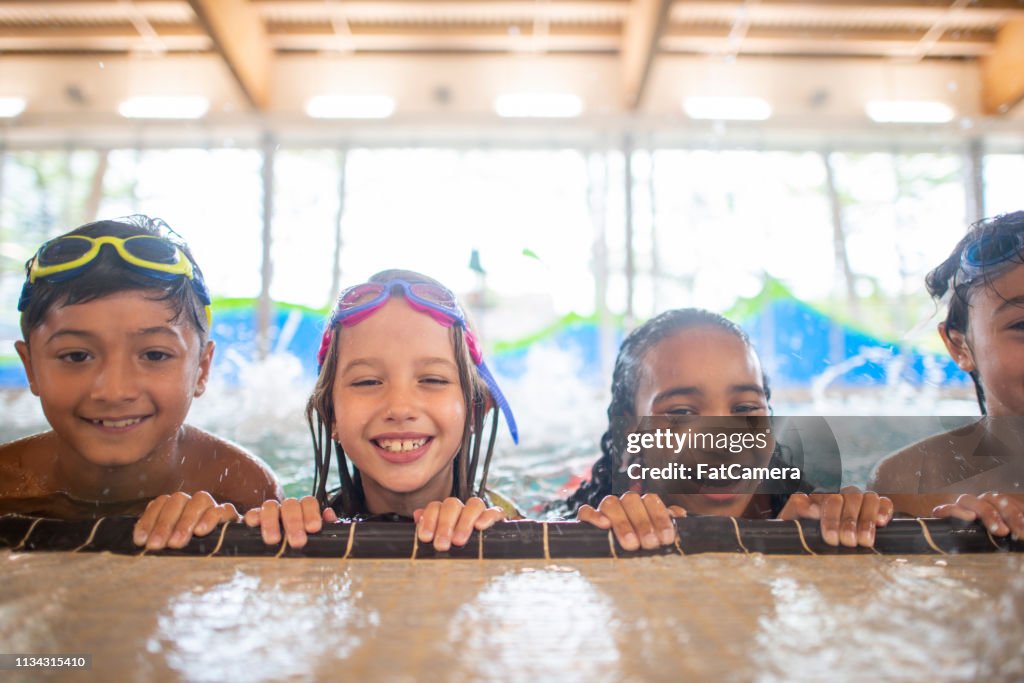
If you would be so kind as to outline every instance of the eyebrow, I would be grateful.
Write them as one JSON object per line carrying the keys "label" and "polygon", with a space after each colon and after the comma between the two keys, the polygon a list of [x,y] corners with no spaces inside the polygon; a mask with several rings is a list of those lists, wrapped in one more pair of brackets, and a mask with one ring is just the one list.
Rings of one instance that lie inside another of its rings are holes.
{"label": "eyebrow", "polygon": [[417,361],[417,365],[430,365],[441,364],[453,367],[457,367],[453,361],[449,359],[441,357],[428,357]]}
{"label": "eyebrow", "polygon": [[681,397],[702,396],[704,392],[696,386],[681,386],[671,388],[656,395],[652,403],[656,403],[670,398]]}
{"label": "eyebrow", "polygon": [[[62,329],[51,335],[46,341],[47,345],[56,339],[66,336],[77,337],[84,337],[90,339],[98,338],[96,334],[90,331],[73,329]],[[178,338],[179,336],[175,330],[167,326],[153,326],[155,327],[144,328],[137,331],[133,336],[146,336],[158,334],[172,336]]]}
{"label": "eyebrow", "polygon": [[[380,363],[377,359],[365,358],[357,358],[344,365],[341,371],[345,373],[358,366],[366,366],[372,369],[376,369]],[[452,368],[458,367],[452,360],[441,357],[428,357],[416,360],[416,365],[423,366],[442,364]]]}
{"label": "eyebrow", "polygon": [[341,370],[342,373],[345,373],[358,366],[364,365],[370,368],[375,368],[376,364],[370,360],[361,358],[360,359],[356,359],[346,364]]}
{"label": "eyebrow", "polygon": [[1005,308],[1012,307],[1024,307],[1024,295],[1017,295],[1019,296],[1012,297],[1008,299],[1004,299],[1002,304],[997,307],[995,313],[1001,313]]}
{"label": "eyebrow", "polygon": [[90,338],[94,338],[97,336],[89,331],[70,329],[62,329],[64,330],[59,330],[50,336],[45,343],[49,344],[56,339],[65,336],[83,337]]}
{"label": "eyebrow", "polygon": [[740,384],[738,385],[733,385],[730,389],[731,393],[743,393],[752,392],[762,396],[764,396],[765,392],[762,386],[755,384]]}
{"label": "eyebrow", "polygon": [[[680,397],[703,396],[704,392],[699,387],[693,386],[682,386],[671,388],[656,395],[652,403],[657,403],[671,398]],[[756,384],[739,384],[728,387],[731,394],[753,392],[761,396],[765,395],[764,388]]]}
{"label": "eyebrow", "polygon": [[164,334],[177,337],[180,336],[177,330],[167,326],[153,326],[155,327],[144,328],[135,333],[138,336],[144,336],[156,334]]}

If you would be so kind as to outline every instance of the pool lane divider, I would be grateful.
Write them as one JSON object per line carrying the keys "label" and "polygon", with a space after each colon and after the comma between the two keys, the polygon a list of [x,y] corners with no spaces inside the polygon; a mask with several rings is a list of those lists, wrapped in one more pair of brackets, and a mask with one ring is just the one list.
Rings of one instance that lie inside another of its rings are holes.
{"label": "pool lane divider", "polygon": [[193,538],[185,548],[146,552],[131,541],[136,518],[124,516],[77,521],[64,521],[10,514],[0,517],[0,549],[23,551],[106,552],[126,555],[311,558],[356,559],[533,559],[549,561],[574,558],[625,558],[643,556],[719,553],[802,555],[889,555],[1024,552],[1024,541],[992,536],[981,523],[947,519],[897,519],[876,530],[875,548],[831,546],[823,542],[818,521],[749,520],[715,516],[693,516],[675,519],[677,541],[654,550],[626,551],[609,532],[584,523],[519,521],[501,522],[482,532],[475,531],[466,544],[440,553],[430,544],[418,544],[413,523],[379,521],[327,524],[318,534],[311,534],[305,547],[297,549],[284,542],[266,546],[259,531],[240,523],[229,524],[202,538]]}

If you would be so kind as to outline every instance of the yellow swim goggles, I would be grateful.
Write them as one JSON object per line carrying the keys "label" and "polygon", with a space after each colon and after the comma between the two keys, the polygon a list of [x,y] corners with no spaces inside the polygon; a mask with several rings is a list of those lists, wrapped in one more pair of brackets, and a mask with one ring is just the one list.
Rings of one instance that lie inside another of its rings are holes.
{"label": "yellow swim goggles", "polygon": [[190,281],[196,294],[205,307],[208,323],[211,317],[211,298],[201,272],[188,257],[178,244],[166,238],[152,235],[137,235],[123,238],[112,236],[91,237],[82,235],[66,235],[44,243],[26,265],[27,277],[19,300],[18,311],[25,311],[31,299],[33,286],[39,280],[46,282],[63,282],[78,276],[93,264],[106,244],[112,247],[128,268],[152,278],[168,281],[183,277]]}

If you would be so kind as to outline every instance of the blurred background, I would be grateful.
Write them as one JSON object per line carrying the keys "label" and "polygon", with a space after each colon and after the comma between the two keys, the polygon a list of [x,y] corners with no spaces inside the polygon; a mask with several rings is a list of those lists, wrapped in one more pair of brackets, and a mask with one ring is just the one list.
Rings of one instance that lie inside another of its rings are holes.
{"label": "blurred background", "polygon": [[13,352],[24,264],[42,241],[81,223],[138,212],[161,217],[189,241],[215,295],[216,382],[190,420],[232,436],[276,463],[295,493],[305,491],[310,456],[300,410],[312,384],[321,320],[340,289],[387,267],[410,267],[441,279],[466,300],[522,422],[525,449],[536,457],[527,476],[552,481],[592,460],[607,400],[611,364],[622,334],[662,309],[696,305],[725,313],[749,329],[776,390],[776,413],[861,414],[976,414],[966,378],[948,361],[934,331],[936,309],[923,290],[923,275],[943,259],[971,221],[1024,206],[1024,0],[838,0],[821,4],[783,0],[121,0],[7,1],[0,4],[0,436],[10,439],[45,425]]}

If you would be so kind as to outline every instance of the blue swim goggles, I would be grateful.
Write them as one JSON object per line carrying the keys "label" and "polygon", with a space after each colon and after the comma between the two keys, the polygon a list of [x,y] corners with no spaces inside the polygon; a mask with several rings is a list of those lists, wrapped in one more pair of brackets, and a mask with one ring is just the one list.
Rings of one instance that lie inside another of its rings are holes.
{"label": "blue swim goggles", "polygon": [[188,257],[179,245],[167,238],[153,235],[136,235],[127,237],[103,236],[65,235],[44,243],[26,265],[26,279],[19,299],[18,311],[26,310],[31,300],[35,283],[41,281],[52,283],[67,281],[76,277],[93,265],[105,246],[113,248],[127,268],[152,278],[164,281],[172,281],[183,277],[189,280],[199,300],[204,304],[208,325],[211,320],[211,297],[200,270]]}
{"label": "blue swim goggles", "polygon": [[1024,247],[1024,232],[983,236],[965,248],[961,256],[960,268],[966,277],[968,281],[976,277],[984,270],[1011,260],[1017,257],[1018,262],[1024,262],[1022,251]]}
{"label": "blue swim goggles", "polygon": [[323,334],[318,355],[318,364],[321,369],[329,349],[332,330],[338,325],[354,325],[368,317],[388,301],[396,289],[400,291],[413,309],[431,316],[439,323],[447,327],[456,326],[462,328],[468,349],[478,372],[490,391],[491,397],[503,414],[514,442],[518,445],[518,428],[510,407],[492,374],[483,359],[478,342],[452,292],[441,285],[424,282],[411,282],[401,279],[395,279],[382,283],[369,282],[351,287],[341,293]]}

